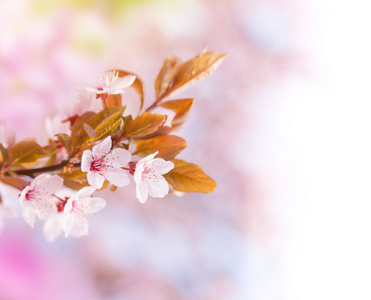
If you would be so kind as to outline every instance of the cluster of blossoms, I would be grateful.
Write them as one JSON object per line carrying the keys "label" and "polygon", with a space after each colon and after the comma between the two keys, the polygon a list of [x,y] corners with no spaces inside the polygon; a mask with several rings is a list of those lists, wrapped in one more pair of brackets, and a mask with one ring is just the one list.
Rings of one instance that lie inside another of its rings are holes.
{"label": "cluster of blossoms", "polygon": [[[72,196],[62,199],[57,196],[63,185],[63,180],[59,175],[42,174],[36,177],[31,184],[23,189],[20,197],[23,219],[33,228],[35,221],[35,215],[41,220],[46,221],[44,225],[44,235],[48,241],[54,241],[63,230],[66,237],[70,235],[78,237],[88,234],[88,220],[87,215],[96,213],[104,208],[107,202],[103,199],[91,196],[97,189],[101,189],[105,180],[118,187],[122,187],[127,185],[131,182],[124,170],[130,162],[132,155],[126,150],[117,148],[111,151],[112,143],[110,135],[90,150],[85,150],[82,155],[81,168],[83,172],[87,172],[87,180],[91,186],[84,187]],[[158,158],[154,158],[157,152],[145,158],[138,161],[134,173],[134,177],[137,188],[137,197],[141,203],[145,203],[149,194],[153,197],[161,198],[169,193],[169,185],[162,175],[169,172],[175,165],[171,162]],[[133,170],[133,163],[130,168],[126,169]]]}
{"label": "cluster of blossoms", "polygon": [[[140,111],[143,107],[143,85],[141,80],[132,73],[121,70],[112,70],[98,76],[94,84],[79,89],[78,98],[70,107],[51,119],[47,119],[46,128],[49,138],[49,144],[43,147],[34,141],[27,140],[16,143],[10,139],[0,138],[0,186],[9,185],[20,190],[19,200],[25,222],[33,228],[37,217],[44,222],[43,230],[46,240],[53,241],[63,232],[67,236],[81,237],[88,234],[90,216],[106,207],[106,200],[93,195],[95,191],[111,186],[111,191],[129,185],[131,174],[136,186],[136,195],[140,203],[145,203],[148,197],[162,198],[172,191],[176,196],[185,192],[199,192],[210,193],[217,184],[196,165],[175,158],[186,146],[185,140],[171,133],[186,121],[194,99],[178,99],[163,102],[165,98],[172,96],[207,75],[219,65],[224,56],[213,52],[202,52],[198,57],[184,63],[172,56],[166,60],[155,82],[156,98],[153,104],[134,118],[130,115],[125,115],[126,106],[122,104],[124,89],[132,86],[140,96]],[[3,203],[0,196],[0,228],[4,217],[13,217],[14,213]],[[175,114],[169,126],[164,124],[169,116],[151,112],[157,108],[172,110]]]}

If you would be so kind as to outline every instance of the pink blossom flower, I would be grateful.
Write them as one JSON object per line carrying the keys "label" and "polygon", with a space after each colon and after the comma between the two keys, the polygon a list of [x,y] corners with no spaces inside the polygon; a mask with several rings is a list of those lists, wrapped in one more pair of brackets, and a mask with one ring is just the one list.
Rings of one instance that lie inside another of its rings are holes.
{"label": "pink blossom flower", "polygon": [[105,73],[98,75],[95,83],[89,86],[83,87],[86,91],[95,93],[96,94],[120,94],[124,93],[124,89],[132,85],[136,78],[135,76],[131,75],[127,75],[122,77],[118,77],[118,72],[113,71],[109,71]]}
{"label": "pink blossom flower", "polygon": [[136,193],[137,197],[141,203],[145,203],[147,199],[149,194],[153,197],[162,198],[169,193],[169,186],[167,182],[162,175],[167,173],[174,168],[174,164],[161,158],[154,158],[158,152],[156,152],[138,161],[134,174],[134,179],[136,183]]}
{"label": "pink blossom flower", "polygon": [[88,183],[95,188],[98,189],[102,188],[104,180],[107,179],[112,184],[116,186],[121,187],[128,185],[130,181],[126,173],[122,168],[126,166],[131,161],[131,154],[126,150],[119,148],[117,148],[111,151],[112,143],[111,137],[109,136],[100,143],[94,146],[91,151],[86,149],[83,153],[81,163],[81,168],[83,172],[87,172]]}
{"label": "pink blossom flower", "polygon": [[53,194],[62,187],[63,183],[63,179],[57,175],[43,174],[36,177],[31,184],[23,189],[20,196],[20,200],[22,208],[22,214],[25,221],[32,227],[34,226],[35,218],[35,213],[40,219],[45,220],[57,213],[57,207],[52,197]]}
{"label": "pink blossom flower", "polygon": [[8,207],[3,203],[0,202],[0,234],[3,229],[4,226],[2,218],[13,218],[17,217],[17,215],[13,210]]}
{"label": "pink blossom flower", "polygon": [[87,215],[96,213],[104,208],[107,202],[102,198],[95,197],[91,197],[96,188],[89,186],[89,187],[85,187],[78,191],[77,194],[69,198],[64,208],[64,217],[62,227],[65,233],[66,237],[70,235],[77,237],[83,236],[88,234],[89,225]]}

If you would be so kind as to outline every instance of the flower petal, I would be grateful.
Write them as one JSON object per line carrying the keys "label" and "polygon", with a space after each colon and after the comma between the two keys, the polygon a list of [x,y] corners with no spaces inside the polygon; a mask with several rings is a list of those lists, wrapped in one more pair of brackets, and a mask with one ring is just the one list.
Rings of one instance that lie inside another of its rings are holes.
{"label": "flower petal", "polygon": [[130,182],[130,178],[129,180],[127,173],[123,170],[118,168],[111,171],[109,171],[104,173],[104,177],[112,184],[118,187],[122,187],[128,185]]}
{"label": "flower petal", "polygon": [[100,144],[95,145],[92,149],[93,157],[94,159],[98,159],[106,155],[110,150],[112,146],[112,143],[111,136],[107,136]]}
{"label": "flower petal", "polygon": [[142,159],[138,161],[138,164],[142,164],[151,163],[154,158],[158,153],[158,151],[154,153],[149,155]]}
{"label": "flower petal", "polygon": [[119,90],[120,89],[124,89],[132,85],[134,82],[136,78],[136,76],[132,75],[127,75],[120,78],[118,78],[112,82],[111,87],[113,89]]}
{"label": "flower petal", "polygon": [[153,162],[153,170],[157,173],[162,175],[167,173],[174,168],[174,163],[170,161],[165,161],[164,159],[160,158],[155,158]]}
{"label": "flower petal", "polygon": [[24,203],[28,201],[27,199],[26,201],[26,198],[27,192],[31,190],[31,187],[30,186],[26,186],[22,191],[20,197],[20,201],[22,208],[24,204]]}
{"label": "flower petal", "polygon": [[86,208],[84,212],[86,214],[93,214],[101,210],[106,206],[106,202],[103,198],[97,197],[89,197],[89,199],[85,197],[86,201],[85,206]]}
{"label": "flower petal", "polygon": [[136,195],[140,203],[145,203],[148,197],[148,187],[146,183],[146,182],[141,181],[138,185],[137,183],[136,190]]}
{"label": "flower petal", "polygon": [[117,167],[125,167],[130,161],[132,157],[129,151],[120,148],[116,148],[110,153],[106,155],[105,164],[110,166]]}
{"label": "flower petal", "polygon": [[79,190],[73,199],[78,201],[85,198],[89,197],[94,193],[96,189],[94,187],[90,186],[86,187],[85,187]]}
{"label": "flower petal", "polygon": [[89,150],[85,150],[83,153],[81,160],[81,169],[83,172],[87,172],[90,170],[92,159],[93,161],[93,156],[91,151]]}
{"label": "flower petal", "polygon": [[72,213],[68,213],[64,218],[62,227],[66,237],[70,235],[77,237],[83,236],[88,234],[88,231],[89,225],[87,221],[85,216],[76,215]]}
{"label": "flower petal", "polygon": [[93,187],[96,189],[98,189],[102,188],[103,184],[103,183],[105,179],[103,176],[98,173],[94,172],[88,172],[87,177],[88,183]]}
{"label": "flower petal", "polygon": [[49,242],[53,242],[59,236],[62,231],[62,227],[64,219],[64,217],[63,213],[59,213],[53,217],[48,219],[44,224],[43,228],[43,232],[45,239]]}
{"label": "flower petal", "polygon": [[59,176],[57,175],[43,174],[35,178],[31,185],[34,184],[34,189],[38,191],[41,195],[50,195],[54,193],[58,190],[63,186],[63,179]]}
{"label": "flower petal", "polygon": [[141,183],[142,181],[142,174],[144,170],[144,164],[139,164],[139,162],[136,166],[136,168],[134,174],[134,179],[137,185]]}
{"label": "flower petal", "polygon": [[161,198],[168,194],[169,190],[169,186],[167,181],[161,176],[157,176],[157,177],[150,180],[148,178],[146,181],[148,184],[149,189],[149,193],[152,197]]}
{"label": "flower petal", "polygon": [[34,201],[33,202],[35,208],[35,212],[36,214],[41,220],[45,220],[57,214],[58,210],[56,205],[54,201],[49,197],[45,197]]}
{"label": "flower petal", "polygon": [[23,208],[22,211],[22,215],[26,223],[28,223],[33,229],[35,221],[35,216],[34,209],[31,203],[29,202],[24,202]]}

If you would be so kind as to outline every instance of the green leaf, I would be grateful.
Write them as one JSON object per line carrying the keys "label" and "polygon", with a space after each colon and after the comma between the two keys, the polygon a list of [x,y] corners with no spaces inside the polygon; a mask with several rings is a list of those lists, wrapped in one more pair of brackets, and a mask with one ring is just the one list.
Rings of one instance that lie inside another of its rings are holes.
{"label": "green leaf", "polygon": [[161,125],[165,122],[166,118],[166,116],[159,114],[154,114],[147,112],[146,112],[141,115],[137,117],[133,120],[129,122],[126,128],[126,136],[132,138],[140,138],[148,136],[156,132]]}
{"label": "green leaf", "polygon": [[171,123],[172,128],[175,129],[179,128],[188,118],[188,117],[193,106],[194,99],[192,98],[189,98],[185,99],[180,99],[168,101],[161,104],[160,106],[173,111],[176,113]]}
{"label": "green leaf", "polygon": [[28,163],[36,161],[38,158],[44,154],[44,150],[43,149],[40,145],[33,141],[22,141],[14,145],[14,146],[10,151],[10,156],[13,164],[16,163]]}
{"label": "green leaf", "polygon": [[186,148],[187,144],[184,139],[174,135],[166,135],[147,140],[138,141],[135,152],[132,154],[137,154],[141,156],[147,156],[157,151],[158,151],[157,157],[160,157],[166,160],[170,160],[176,157],[182,150]]}
{"label": "green leaf", "polygon": [[183,192],[194,192],[209,193],[213,191],[217,185],[215,181],[203,172],[201,168],[195,164],[186,162],[185,160],[173,159],[174,167],[169,173],[163,175],[168,182],[176,191]]}
{"label": "green leaf", "polygon": [[181,64],[179,59],[173,56],[168,57],[165,61],[163,66],[155,82],[155,86],[157,102],[162,99],[173,96],[191,86],[197,82],[211,74],[222,63],[225,58],[226,54],[219,54],[215,52],[209,52],[203,51],[197,56]]}

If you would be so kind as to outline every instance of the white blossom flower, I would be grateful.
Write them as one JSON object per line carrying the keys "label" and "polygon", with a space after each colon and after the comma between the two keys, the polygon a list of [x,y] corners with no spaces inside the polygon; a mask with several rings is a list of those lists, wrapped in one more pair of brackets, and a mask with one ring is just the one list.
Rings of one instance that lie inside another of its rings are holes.
{"label": "white blossom flower", "polygon": [[[98,112],[103,109],[101,101],[97,101],[95,95],[88,93],[79,91],[75,91],[70,93],[72,99],[67,102],[63,102],[63,106],[59,108],[59,113],[53,117],[47,116],[45,123],[45,127],[48,138],[52,139],[56,139],[55,135],[61,133],[71,134],[71,127],[74,121],[80,116],[89,111],[94,112]],[[0,128],[0,138],[1,136],[1,126]]]}
{"label": "white blossom flower", "polygon": [[57,213],[57,207],[52,197],[51,196],[58,190],[62,187],[63,183],[63,179],[57,175],[43,174],[36,177],[31,184],[23,189],[20,196],[20,200],[22,208],[22,214],[25,221],[32,227],[34,226],[35,218],[35,213],[40,219],[45,220]]}
{"label": "white blossom flower", "polygon": [[69,198],[64,208],[64,217],[62,227],[65,233],[66,237],[70,235],[77,237],[89,234],[88,233],[89,226],[87,216],[89,214],[93,214],[101,210],[106,206],[106,202],[103,198],[95,197],[91,197],[92,193],[95,191],[95,187],[88,186],[90,187],[85,187],[78,191],[77,194]]}
{"label": "white blossom flower", "polygon": [[70,119],[74,117],[83,115],[84,113],[89,111],[94,112],[98,112],[103,109],[101,101],[97,101],[95,95],[81,91],[75,91],[71,93],[71,98],[72,100],[67,103],[62,110],[66,118],[64,119]]}
{"label": "white blossom flower", "polygon": [[94,146],[91,151],[86,149],[83,153],[81,161],[81,168],[83,172],[88,172],[87,177],[88,183],[96,189],[100,189],[103,185],[104,180],[107,179],[112,184],[118,187],[122,187],[128,185],[130,181],[126,173],[122,168],[126,166],[131,161],[131,155],[126,149],[117,148],[111,151],[112,143],[111,137],[109,136],[100,143]]}
{"label": "white blossom flower", "polygon": [[63,121],[67,119],[66,115],[58,114],[53,117],[51,117],[47,116],[45,120],[45,128],[48,138],[53,139],[58,139],[54,136],[57,134],[62,133],[70,134],[70,123],[66,122]]}
{"label": "white blossom flower", "polygon": [[162,198],[169,193],[169,186],[167,182],[162,175],[167,173],[174,168],[173,162],[167,161],[161,158],[154,158],[158,152],[156,152],[138,161],[134,174],[134,179],[136,183],[136,193],[137,197],[141,203],[145,203],[147,199],[149,194],[153,197]]}
{"label": "white blossom flower", "polygon": [[136,76],[132,75],[127,75],[122,77],[118,77],[118,72],[112,71],[108,71],[108,72],[98,75],[95,83],[89,86],[83,87],[86,91],[95,93],[96,94],[120,94],[124,93],[124,89],[132,85],[136,78]]}
{"label": "white blossom flower", "polygon": [[4,225],[2,218],[13,218],[17,217],[17,215],[13,210],[8,207],[3,203],[0,202],[0,234],[3,229]]}

